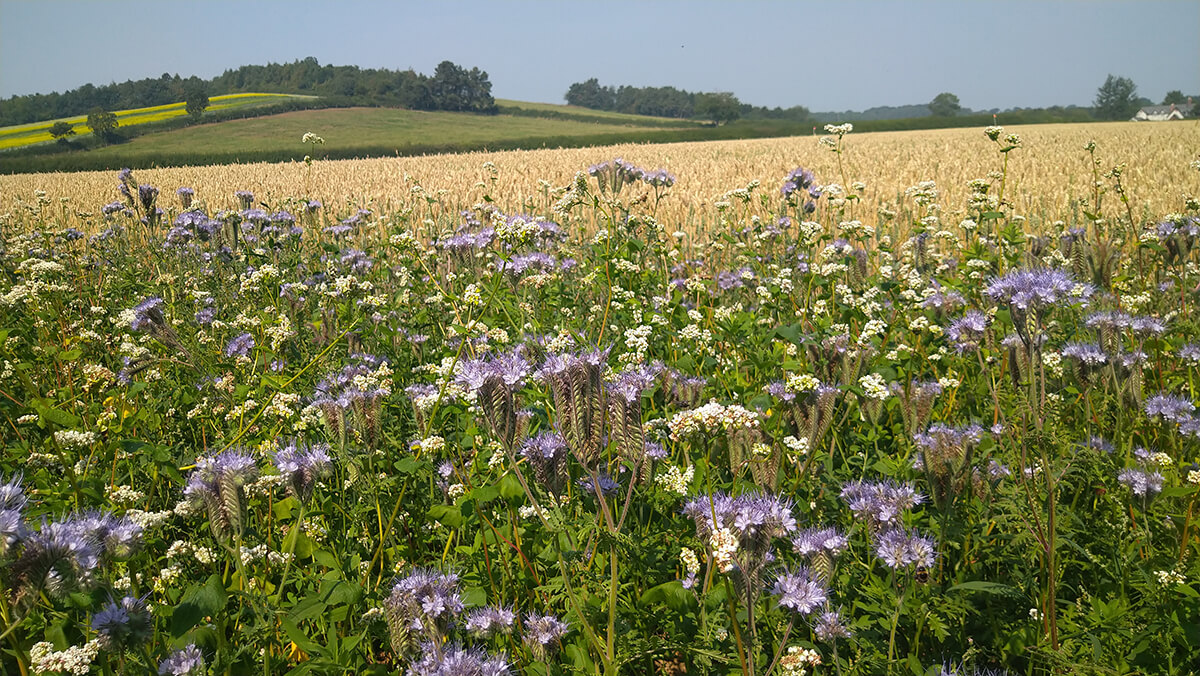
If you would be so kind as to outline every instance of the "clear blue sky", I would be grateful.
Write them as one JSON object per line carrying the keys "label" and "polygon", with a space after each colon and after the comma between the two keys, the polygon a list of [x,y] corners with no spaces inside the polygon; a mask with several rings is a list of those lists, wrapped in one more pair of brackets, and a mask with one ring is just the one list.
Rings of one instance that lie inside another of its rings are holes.
{"label": "clear blue sky", "polygon": [[673,1],[657,0],[450,0],[422,2],[267,0],[0,0],[0,97],[170,74],[208,78],[240,65],[292,61],[313,55],[323,64],[412,69],[429,74],[442,59],[488,71],[496,97],[561,104],[569,84],[596,76],[604,85],[670,85],[693,91],[733,91],[743,102],[771,106],[804,105],[817,112],[927,102],[943,90],[957,94],[963,105],[974,109],[1090,104],[1108,72],[1130,77],[1141,94],[1157,102],[1171,89],[1200,94],[1200,0],[993,0],[812,2],[807,0]]}

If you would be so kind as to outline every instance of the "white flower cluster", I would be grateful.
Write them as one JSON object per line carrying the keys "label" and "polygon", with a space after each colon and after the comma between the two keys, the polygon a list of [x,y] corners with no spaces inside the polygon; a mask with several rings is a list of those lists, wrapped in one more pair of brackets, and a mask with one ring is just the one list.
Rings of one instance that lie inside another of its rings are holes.
{"label": "white flower cluster", "polygon": [[868,398],[882,401],[888,398],[889,394],[889,390],[886,382],[881,374],[871,373],[860,378],[859,383]]}
{"label": "white flower cluster", "polygon": [[783,438],[783,444],[790,450],[799,455],[806,455],[810,448],[810,441],[808,437],[803,437],[797,438],[790,435]]}
{"label": "white flower cluster", "polygon": [[265,331],[271,342],[271,350],[278,351],[285,340],[296,335],[292,328],[290,320],[286,314],[280,312],[275,325],[267,327]]}
{"label": "white flower cluster", "polygon": [[736,536],[727,528],[721,528],[713,532],[710,538],[709,545],[713,553],[713,561],[720,572],[726,573],[732,571],[734,564],[733,557],[737,550],[738,541]]}
{"label": "white flower cluster", "polygon": [[225,416],[225,421],[232,421],[240,418],[256,408],[257,408],[258,404],[254,399],[247,399],[246,401],[239,405],[232,408]]}
{"label": "white flower cluster", "polygon": [[684,496],[687,494],[689,486],[694,477],[694,467],[690,466],[682,472],[677,466],[668,466],[665,471],[655,477],[655,482],[665,490]]}
{"label": "white flower cluster", "polygon": [[143,493],[127,485],[121,485],[108,488],[107,496],[110,502],[121,504],[126,504],[140,501],[145,497]]}
{"label": "white flower cluster", "polygon": [[1184,584],[1186,580],[1185,576],[1176,570],[1158,570],[1155,574],[1159,584],[1165,587],[1170,586]]}
{"label": "white flower cluster", "polygon": [[788,392],[796,394],[814,391],[821,385],[820,381],[814,376],[810,374],[794,374],[788,376],[785,381],[785,388]]}
{"label": "white flower cluster", "polygon": [[888,326],[885,321],[878,319],[871,319],[865,323],[860,332],[857,342],[859,346],[867,346],[873,338],[879,336],[883,336],[887,330]]}
{"label": "white flower cluster", "polygon": [[410,447],[414,452],[431,453],[436,453],[441,451],[445,446],[444,438],[433,434],[432,436],[413,442]]}
{"label": "white flower cluster", "polygon": [[757,428],[759,423],[757,415],[739,405],[726,406],[712,401],[700,407],[675,414],[667,423],[670,432],[669,436],[674,441],[698,432],[714,432],[718,430],[728,431],[743,428],[750,429]]}
{"label": "white flower cluster", "polygon": [[1148,463],[1157,465],[1162,468],[1168,468],[1173,466],[1174,462],[1170,456],[1166,453],[1161,451],[1151,453],[1148,459]]}
{"label": "white flower cluster", "polygon": [[497,217],[493,221],[496,236],[500,241],[511,244],[520,244],[527,243],[541,231],[539,223],[535,220],[515,217],[510,220],[504,219],[496,211]]}
{"label": "white flower cluster", "polygon": [[33,645],[30,650],[30,666],[35,673],[62,672],[73,674],[77,676],[84,676],[89,673],[91,663],[99,653],[101,647],[98,639],[92,639],[82,646],[72,646],[63,651],[55,651],[52,644],[48,642],[39,642]]}
{"label": "white flower cluster", "polygon": [[702,329],[698,324],[689,324],[682,329],[679,333],[680,337],[698,342],[704,344],[711,342],[712,338],[711,332],[706,329]]}
{"label": "white flower cluster", "polygon": [[699,561],[695,552],[691,548],[683,547],[680,552],[680,560],[686,574],[691,575],[698,574],[700,567]]}
{"label": "white flower cluster", "polygon": [[293,393],[278,392],[275,396],[264,410],[264,414],[274,416],[283,419],[289,418],[294,415],[295,411],[292,407],[299,403],[300,399],[300,395]]}
{"label": "white flower cluster", "polygon": [[247,276],[243,276],[240,282],[240,292],[243,294],[260,291],[260,284],[266,281],[280,278],[280,269],[273,264],[264,264]]}
{"label": "white flower cluster", "polygon": [[477,284],[471,283],[473,284],[468,285],[463,294],[463,301],[470,307],[481,307],[483,304],[483,299],[482,294]]}
{"label": "white flower cluster", "polygon": [[89,431],[69,430],[61,430],[54,433],[54,439],[64,450],[75,450],[85,448],[89,446],[97,441],[97,435],[93,432]]}
{"label": "white flower cluster", "polygon": [[804,676],[808,674],[807,667],[821,664],[820,654],[814,650],[797,646],[790,646],[779,662],[781,676]]}
{"label": "white flower cluster", "polygon": [[253,547],[241,547],[239,554],[243,566],[247,566],[256,561],[267,556],[268,548],[264,543]]}
{"label": "white flower cluster", "polygon": [[621,355],[620,360],[628,363],[642,363],[645,359],[645,354],[648,349],[648,340],[654,328],[649,325],[641,325],[634,328],[625,330],[624,335],[626,345],[631,352]]}

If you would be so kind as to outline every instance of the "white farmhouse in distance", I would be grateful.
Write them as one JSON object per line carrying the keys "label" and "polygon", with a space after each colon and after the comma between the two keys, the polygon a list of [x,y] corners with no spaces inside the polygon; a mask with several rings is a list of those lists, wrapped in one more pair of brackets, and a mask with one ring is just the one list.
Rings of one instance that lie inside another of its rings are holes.
{"label": "white farmhouse in distance", "polygon": [[1196,112],[1190,96],[1186,104],[1176,104],[1142,107],[1130,121],[1168,121],[1188,119],[1194,117]]}

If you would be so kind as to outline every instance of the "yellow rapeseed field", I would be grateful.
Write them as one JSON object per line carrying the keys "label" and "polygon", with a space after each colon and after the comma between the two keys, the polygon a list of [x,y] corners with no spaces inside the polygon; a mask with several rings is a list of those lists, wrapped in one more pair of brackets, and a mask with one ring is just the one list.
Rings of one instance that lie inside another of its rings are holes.
{"label": "yellow rapeseed field", "polygon": [[[648,169],[665,168],[679,178],[656,214],[669,230],[705,227],[728,192],[758,181],[757,191],[775,201],[784,175],[799,165],[814,171],[818,184],[865,182],[854,218],[874,223],[878,209],[904,210],[904,189],[923,181],[936,181],[944,221],[963,214],[969,181],[1002,170],[1002,156],[980,128],[903,132],[851,133],[844,139],[843,168],[839,170],[838,157],[813,136],[755,140],[619,146],[360,160],[303,162],[153,169],[134,172],[138,181],[161,189],[160,207],[178,206],[172,192],[187,185],[211,210],[237,208],[236,190],[252,190],[258,200],[273,206],[288,198],[318,199],[336,215],[361,205],[385,214],[416,205],[423,216],[451,218],[489,196],[505,211],[548,209],[547,187],[567,185],[576,172],[616,156]],[[1200,157],[1200,121],[1165,123],[1104,123],[1010,127],[1004,133],[1018,133],[1023,143],[1009,155],[1006,196],[1011,197],[1014,214],[1025,216],[1034,230],[1058,220],[1080,219],[1076,201],[1092,195],[1093,170],[1084,144],[1094,139],[1101,172],[1123,163],[1123,178],[1135,218],[1147,220],[1183,210],[1183,194],[1200,195],[1200,173],[1189,165]],[[59,211],[81,228],[99,219],[100,206],[118,199],[115,171],[0,176],[0,214],[14,214],[35,201],[35,191],[45,191],[42,200],[63,205]],[[1114,209],[1116,197],[1110,191],[1104,210]],[[298,155],[305,149],[297,138]]]}
{"label": "yellow rapeseed field", "polygon": [[[0,149],[14,148],[52,140],[49,130],[56,122],[63,121],[75,126],[77,135],[91,133],[91,129],[86,125],[87,115],[80,115],[71,117],[0,128]],[[157,106],[114,111],[120,126],[126,127],[183,116],[187,114],[185,101]],[[260,93],[239,93],[211,97],[207,111],[215,111],[248,105],[259,105],[274,99],[293,98],[293,95]]]}

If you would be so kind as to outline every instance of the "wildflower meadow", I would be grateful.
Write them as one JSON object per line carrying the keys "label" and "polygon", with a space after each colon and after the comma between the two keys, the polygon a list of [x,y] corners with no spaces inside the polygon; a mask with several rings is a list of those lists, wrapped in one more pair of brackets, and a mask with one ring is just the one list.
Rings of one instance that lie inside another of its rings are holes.
{"label": "wildflower meadow", "polygon": [[[389,674],[461,676],[591,674],[907,675],[994,674],[1184,674],[1200,672],[1199,411],[1200,323],[1200,143],[1194,127],[1176,127],[1173,161],[1084,138],[1045,154],[1048,133],[976,128],[959,142],[975,173],[945,184],[919,177],[875,194],[880,172],[847,123],[805,140],[787,169],[697,192],[686,154],[644,167],[600,149],[568,151],[573,165],[559,178],[489,161],[472,167],[459,194],[393,175],[388,199],[355,189],[352,172],[331,189],[322,159],[278,166],[276,188],[153,182],[130,170],[107,174],[88,200],[11,194],[0,223],[0,672],[7,674]],[[1043,196],[1024,158],[1040,151],[1044,167],[1081,166]],[[904,159],[906,177],[937,151]]]}

